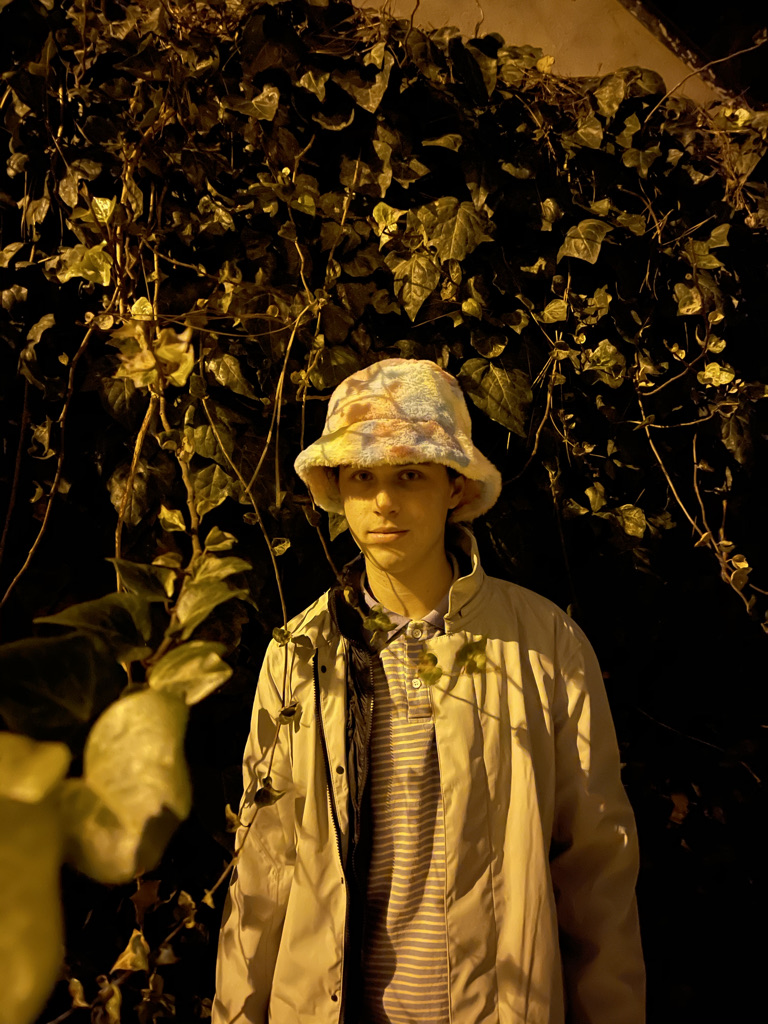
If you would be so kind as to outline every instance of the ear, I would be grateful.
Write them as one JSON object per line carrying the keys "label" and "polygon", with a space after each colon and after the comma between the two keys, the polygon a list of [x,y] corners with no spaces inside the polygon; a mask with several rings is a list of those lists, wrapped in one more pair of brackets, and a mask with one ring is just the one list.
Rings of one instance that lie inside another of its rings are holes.
{"label": "ear", "polygon": [[451,486],[451,490],[448,507],[453,510],[463,501],[467,484],[467,479],[460,475],[450,480]]}

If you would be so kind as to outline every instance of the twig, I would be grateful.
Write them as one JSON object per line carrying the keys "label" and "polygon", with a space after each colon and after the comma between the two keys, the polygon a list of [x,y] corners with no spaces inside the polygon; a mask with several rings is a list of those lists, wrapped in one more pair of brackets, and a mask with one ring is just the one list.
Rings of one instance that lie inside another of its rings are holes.
{"label": "twig", "polygon": [[[153,416],[157,408],[158,400],[157,396],[152,393],[135,445],[130,469],[119,510],[115,533],[115,559],[121,559],[121,541],[123,524],[134,482],[144,442]],[[122,586],[119,573],[116,565],[117,583],[117,591],[121,590]]]}
{"label": "twig", "polygon": [[[273,546],[265,526],[255,499],[246,489],[246,493],[251,503],[257,521],[268,549],[274,572],[283,618],[283,627],[287,626],[287,609],[284,597],[280,575]],[[222,440],[209,409],[207,397],[203,397],[202,402],[207,418],[218,444],[227,461],[243,487],[246,488],[245,480],[233,461]]]}
{"label": "twig", "polygon": [[257,478],[272,439],[272,435],[279,417],[280,404],[277,397],[282,395],[282,389],[291,348],[303,316],[312,306],[307,304],[302,310],[296,319],[288,342],[281,372],[276,391],[275,404],[269,428],[263,449],[255,470],[249,482],[245,487],[245,494],[249,497],[252,488]]}
{"label": "twig", "polygon": [[[84,353],[96,327],[95,323],[86,332],[70,364],[67,389],[62,409],[58,419],[60,434],[60,447],[56,470],[40,528],[23,564],[9,585],[0,603],[0,609],[3,608],[19,581],[26,572],[41,543],[49,522],[54,500],[59,490],[63,470],[65,451],[65,431],[68,412],[74,392],[74,383],[77,366]],[[117,297],[117,288],[103,313],[109,313]]]}
{"label": "twig", "polygon": [[29,420],[29,408],[28,404],[29,390],[29,381],[25,378],[22,415],[20,424],[19,435],[14,471],[9,501],[2,536],[0,540],[0,564],[1,564],[12,516],[16,501],[20,474],[24,437]]}
{"label": "twig", "polygon": [[719,58],[710,61],[699,68],[695,69],[685,76],[671,89],[666,93],[658,103],[654,106],[646,117],[643,123],[645,125],[653,115],[674,92],[692,78],[700,75],[715,65],[726,62],[734,58],[753,51],[764,45],[768,38],[764,37],[751,46]]}
{"label": "twig", "polygon": [[[699,537],[703,537],[704,533],[690,514],[677,491],[669,473],[651,437],[647,423],[643,421],[643,428],[649,445],[660,467],[670,489],[678,505]],[[644,421],[648,420],[642,404],[642,401],[638,394],[638,403]]]}
{"label": "twig", "polygon": [[761,780],[749,765],[744,761],[737,758],[724,749],[710,742],[684,732],[657,719],[642,708],[635,704],[635,709],[641,714],[660,727],[665,729],[691,741],[708,747],[727,757],[728,759],[741,766],[749,773],[758,785],[762,784]]}

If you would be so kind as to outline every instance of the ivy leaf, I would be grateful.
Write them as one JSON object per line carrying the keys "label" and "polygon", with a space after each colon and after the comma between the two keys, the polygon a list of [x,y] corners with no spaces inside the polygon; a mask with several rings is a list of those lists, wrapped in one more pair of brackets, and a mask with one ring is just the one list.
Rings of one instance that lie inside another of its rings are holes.
{"label": "ivy leaf", "polygon": [[454,661],[455,666],[470,674],[483,672],[486,666],[487,657],[486,652],[486,638],[482,637],[475,641],[468,641],[457,651]]}
{"label": "ivy leaf", "polygon": [[167,508],[163,503],[160,508],[158,515],[158,519],[163,529],[169,532],[186,532],[186,524],[181,510]]}
{"label": "ivy leaf", "polygon": [[106,560],[115,566],[121,583],[125,589],[149,602],[157,602],[169,600],[173,595],[177,576],[173,570],[162,566],[137,563],[122,559],[110,558]]}
{"label": "ivy leaf", "polygon": [[219,605],[235,598],[249,599],[248,589],[238,589],[219,579],[205,579],[198,582],[185,581],[175,609],[177,623],[176,631],[180,632],[180,640],[187,640],[193,632],[208,616]]}
{"label": "ivy leaf", "polygon": [[64,942],[59,878],[62,852],[62,829],[56,806],[50,798],[34,804],[0,797],[0,919],[4,923],[0,933],[0,983],[2,994],[2,1011],[5,1021],[23,1023],[37,1020],[60,973]]}
{"label": "ivy leaf", "polygon": [[488,225],[487,217],[476,209],[473,203],[466,201],[460,203],[455,197],[446,196],[418,209],[416,214],[422,226],[428,245],[433,248],[441,262],[451,259],[461,261],[483,242],[493,240],[484,230]]}
{"label": "ivy leaf", "polygon": [[441,136],[422,140],[422,146],[429,147],[431,146],[436,147],[445,148],[457,153],[463,144],[464,140],[463,136],[457,133],[449,133]]}
{"label": "ivy leaf", "polygon": [[562,138],[563,144],[567,147],[584,147],[597,150],[601,148],[603,137],[603,127],[599,120],[590,112],[589,114],[579,119],[575,130],[563,133]]}
{"label": "ivy leaf", "polygon": [[674,285],[674,295],[678,305],[678,315],[692,315],[701,312],[703,308],[703,300],[701,292],[698,287],[690,287],[682,282]]}
{"label": "ivy leaf", "polygon": [[237,543],[237,539],[233,534],[223,531],[217,527],[213,527],[206,536],[204,547],[207,552],[215,552],[229,550]]}
{"label": "ivy leaf", "polygon": [[0,735],[0,800],[10,799],[28,804],[40,803],[65,775],[71,759],[71,754],[67,745],[60,742],[39,742],[28,736],[4,731]]}
{"label": "ivy leaf", "polygon": [[192,477],[196,510],[200,518],[204,517],[208,512],[222,504],[229,496],[239,501],[242,496],[242,486],[238,480],[230,476],[217,464],[211,464],[201,469],[193,472]]}
{"label": "ivy leaf", "polygon": [[592,264],[597,261],[602,243],[607,233],[613,229],[602,221],[590,218],[582,221],[568,230],[566,237],[556,256],[558,263],[564,255],[580,259]]}
{"label": "ivy leaf", "polygon": [[363,627],[370,632],[378,632],[387,633],[395,628],[395,623],[393,623],[382,606],[378,604],[372,607],[369,613],[363,620]]}
{"label": "ivy leaf", "polygon": [[629,147],[622,156],[622,162],[627,168],[635,167],[642,178],[646,178],[652,165],[661,155],[661,151],[660,146],[656,145],[644,150]]}
{"label": "ivy leaf", "polygon": [[330,77],[330,72],[320,72],[314,69],[310,69],[299,78],[297,85],[316,95],[321,102],[324,102],[326,93],[325,85]]}
{"label": "ivy leaf", "polygon": [[91,283],[108,286],[111,278],[112,258],[104,249],[105,243],[103,242],[91,248],[80,243],[63,251],[61,269],[56,272],[56,277],[60,282],[64,283],[75,277],[81,278]]}
{"label": "ivy leaf", "polygon": [[205,698],[230,678],[233,670],[221,657],[226,651],[225,645],[209,641],[195,640],[181,645],[169,651],[149,669],[147,681],[153,689],[178,697],[188,705],[194,704]]}
{"label": "ivy leaf", "polygon": [[188,816],[191,803],[191,791],[183,747],[188,711],[182,700],[148,689],[124,696],[107,708],[92,727],[84,749],[82,779],[70,779],[62,786],[62,807],[68,842],[68,856],[75,867],[97,880],[108,884],[123,883],[155,866],[177,824]]}
{"label": "ivy leaf", "polygon": [[111,968],[110,973],[121,970],[128,971],[148,971],[150,948],[146,939],[140,930],[134,929],[127,945]]}
{"label": "ivy leaf", "polygon": [[191,582],[198,583],[208,580],[216,580],[225,579],[234,574],[248,570],[252,567],[250,562],[235,556],[219,557],[218,555],[208,553],[211,549],[206,546],[206,551],[194,567],[191,577]]}
{"label": "ivy leaf", "polygon": [[616,112],[626,96],[626,86],[624,78],[618,74],[611,74],[602,80],[599,86],[594,90],[593,94],[597,102],[600,113],[609,120]]}
{"label": "ivy leaf", "polygon": [[602,339],[595,348],[584,352],[584,370],[595,370],[598,377],[612,388],[620,387],[626,376],[626,360],[623,354],[610,342],[606,339]]}
{"label": "ivy leaf", "polygon": [[349,348],[342,346],[324,347],[319,353],[309,374],[309,378],[313,386],[318,390],[327,390],[336,387],[352,373],[360,369],[360,360],[358,355]]}
{"label": "ivy leaf", "polygon": [[705,366],[704,370],[697,373],[697,380],[703,385],[716,387],[730,384],[735,379],[735,373],[731,368],[723,366],[715,362],[711,362]]}
{"label": "ivy leaf", "polygon": [[567,319],[569,311],[567,302],[562,299],[555,299],[549,302],[537,319],[544,323],[560,322]]}
{"label": "ivy leaf", "polygon": [[522,437],[527,436],[527,410],[532,400],[529,377],[523,371],[516,369],[509,371],[482,358],[472,358],[463,364],[458,374],[458,380],[476,406],[507,429]]}
{"label": "ivy leaf", "polygon": [[91,638],[78,632],[63,637],[26,639],[0,646],[0,677],[3,681],[0,697],[0,716],[9,729],[39,738],[65,738],[72,732],[78,730],[94,716],[106,702],[116,696],[125,680],[112,652],[98,637]]}
{"label": "ivy leaf", "polygon": [[250,384],[243,375],[239,359],[229,354],[221,354],[208,358],[205,362],[206,368],[220,385],[237,394],[250,399],[258,399]]}
{"label": "ivy leaf", "polygon": [[72,605],[53,615],[35,618],[35,623],[67,626],[88,634],[95,634],[104,639],[113,649],[118,660],[133,660],[146,656],[148,652],[145,644],[151,634],[151,623],[149,609],[146,599],[135,594],[112,593],[94,600]]}
{"label": "ivy leaf", "polygon": [[273,121],[278,108],[280,99],[280,91],[276,86],[268,84],[264,86],[260,93],[251,100],[252,115],[260,120]]}
{"label": "ivy leaf", "polygon": [[440,268],[432,257],[422,252],[416,252],[408,259],[404,259],[396,254],[390,254],[385,261],[393,272],[395,293],[400,299],[410,320],[414,321],[419,310],[425,301],[437,286],[440,276]]}
{"label": "ivy leaf", "polygon": [[[357,104],[370,113],[375,113],[382,100],[388,84],[391,70],[394,63],[394,57],[388,51],[383,53],[379,71],[371,81],[364,78],[362,72],[356,69],[344,72],[334,72],[333,77],[334,82],[351,95]],[[383,43],[375,45],[383,47]]]}
{"label": "ivy leaf", "polygon": [[424,649],[421,654],[416,667],[416,676],[427,686],[432,686],[439,682],[444,673],[438,664],[436,655]]}

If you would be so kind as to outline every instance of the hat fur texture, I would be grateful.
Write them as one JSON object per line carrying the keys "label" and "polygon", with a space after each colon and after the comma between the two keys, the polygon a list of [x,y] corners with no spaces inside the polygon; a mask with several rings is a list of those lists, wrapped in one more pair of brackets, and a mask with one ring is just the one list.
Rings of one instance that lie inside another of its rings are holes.
{"label": "hat fur texture", "polygon": [[454,469],[467,479],[463,500],[450,516],[451,521],[469,521],[486,512],[497,500],[501,489],[501,473],[474,446],[471,439],[471,423],[465,399],[456,379],[432,361],[392,358],[377,362],[351,375],[336,388],[331,396],[324,429],[320,438],[301,452],[295,461],[296,472],[308,487],[316,504],[328,512],[343,513],[337,482],[327,468],[342,466],[364,467],[421,463],[438,463]]}

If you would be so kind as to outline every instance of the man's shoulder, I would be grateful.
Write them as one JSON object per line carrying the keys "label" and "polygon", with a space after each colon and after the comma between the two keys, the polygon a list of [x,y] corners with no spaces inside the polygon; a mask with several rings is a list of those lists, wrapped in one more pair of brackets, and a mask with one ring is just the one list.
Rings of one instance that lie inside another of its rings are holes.
{"label": "man's shoulder", "polygon": [[329,592],[326,591],[300,612],[289,620],[287,624],[287,629],[294,641],[300,637],[307,637],[312,643],[313,647],[321,646],[329,642],[329,638],[334,631],[329,610]]}
{"label": "man's shoulder", "polygon": [[514,582],[496,577],[486,576],[483,582],[483,615],[488,617],[490,623],[515,621],[519,628],[527,632],[555,638],[582,640],[583,634],[580,628],[568,614],[555,602],[532,590]]}

